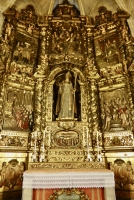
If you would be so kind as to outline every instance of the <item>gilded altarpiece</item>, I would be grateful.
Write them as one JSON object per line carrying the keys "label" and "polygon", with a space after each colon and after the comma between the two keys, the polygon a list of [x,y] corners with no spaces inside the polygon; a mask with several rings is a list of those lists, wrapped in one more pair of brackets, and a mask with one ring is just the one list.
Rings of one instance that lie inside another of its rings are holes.
{"label": "gilded altarpiece", "polygon": [[[97,166],[104,167],[104,162],[100,162],[99,159],[102,161],[102,157],[98,158],[99,152],[96,140],[98,127],[97,100],[96,96],[97,94],[97,87],[94,78],[97,79],[99,76],[96,72],[96,68],[94,67],[96,75],[93,79],[90,73],[94,65],[93,44],[93,29],[94,27],[91,19],[79,15],[79,11],[73,6],[65,3],[65,4],[57,6],[53,11],[53,16],[45,16],[45,24],[39,24],[40,28],[40,51],[39,64],[34,76],[37,80],[35,99],[35,116],[32,146],[33,146],[33,151],[31,155],[31,162],[29,163],[29,167],[46,167],[48,166],[62,168],[62,167],[79,168],[83,166],[83,162],[85,162],[84,166],[88,168]],[[94,150],[92,146],[92,131],[94,127]],[[102,135],[99,131],[100,145],[100,150],[102,143]],[[90,70],[88,65],[92,65]],[[89,164],[88,160],[93,161]],[[41,163],[37,163],[39,160]],[[36,151],[38,147],[38,152]]]}
{"label": "gilded altarpiece", "polygon": [[[10,190],[22,185],[22,175],[25,168],[57,168],[106,168],[110,162],[109,168],[114,171],[116,184],[119,191],[133,184],[133,169],[131,165],[133,153],[133,122],[134,118],[133,113],[133,65],[133,42],[127,21],[130,16],[125,11],[119,10],[114,14],[103,6],[99,8],[98,13],[94,20],[86,16],[81,16],[79,10],[67,1],[63,1],[63,3],[56,6],[51,15],[43,16],[37,16],[33,7],[30,4],[19,12],[13,7],[8,10],[4,13],[5,17],[2,36],[0,42],[0,131],[0,146],[2,153],[0,154],[1,172],[1,190],[4,190],[3,186]],[[10,170],[17,171],[17,178],[7,178],[7,175]]]}

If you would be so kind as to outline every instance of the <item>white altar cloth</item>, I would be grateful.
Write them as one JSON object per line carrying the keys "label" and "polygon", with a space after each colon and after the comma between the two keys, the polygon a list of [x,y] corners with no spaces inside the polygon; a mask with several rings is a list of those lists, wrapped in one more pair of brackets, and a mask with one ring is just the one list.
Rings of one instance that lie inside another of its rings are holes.
{"label": "white altar cloth", "polygon": [[[23,175],[23,189],[22,200],[32,200],[32,194],[31,190],[33,189],[37,189],[41,188],[43,189],[62,188],[104,188],[105,200],[115,200],[115,189],[114,173],[111,171],[107,169],[78,169],[73,170],[71,169],[30,169],[26,171],[25,171]],[[29,195],[27,197],[27,199],[25,195]]]}

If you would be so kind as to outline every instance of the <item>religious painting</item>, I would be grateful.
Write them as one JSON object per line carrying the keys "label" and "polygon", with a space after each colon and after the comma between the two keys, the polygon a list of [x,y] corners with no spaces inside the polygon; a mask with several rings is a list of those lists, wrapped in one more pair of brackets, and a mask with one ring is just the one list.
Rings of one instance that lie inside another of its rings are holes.
{"label": "religious painting", "polygon": [[36,60],[37,54],[38,40],[32,36],[32,38],[30,35],[26,35],[19,32],[16,33],[16,38],[14,44],[13,57],[13,61],[20,65],[26,66],[25,65],[29,68],[30,67],[31,67],[35,66],[37,62]]}
{"label": "religious painting", "polygon": [[104,37],[95,40],[95,46],[96,58],[96,62],[99,69],[103,68],[107,68],[108,66],[110,67],[115,65],[120,62],[120,58],[118,46],[118,39],[116,35],[112,35],[113,36],[109,37],[111,36],[107,37],[102,38]]}
{"label": "religious painting", "polygon": [[15,187],[18,186],[21,188],[22,187],[23,173],[25,169],[25,162],[20,162],[16,159],[12,159],[7,162],[4,161],[2,164],[1,168],[0,179],[0,188],[4,186],[6,188],[14,190]]}
{"label": "religious painting", "polygon": [[14,90],[8,90],[7,93],[6,100],[4,108],[4,116],[5,116],[3,124],[3,129],[18,130],[32,130],[33,122],[33,95],[31,91],[27,91],[18,89]]}
{"label": "religious painting", "polygon": [[122,128],[126,130],[131,129],[131,117],[129,107],[129,100],[127,96],[126,98],[126,92],[128,91],[123,88],[119,89],[110,91],[104,92],[101,93],[101,111],[102,129],[105,131],[109,131],[111,126],[111,124],[115,124],[122,127]]}

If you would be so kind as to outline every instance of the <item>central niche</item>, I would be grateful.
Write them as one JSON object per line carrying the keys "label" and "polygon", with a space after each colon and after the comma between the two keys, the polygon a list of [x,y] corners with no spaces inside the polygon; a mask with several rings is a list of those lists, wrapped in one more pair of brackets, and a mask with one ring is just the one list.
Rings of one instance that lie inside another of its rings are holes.
{"label": "central niche", "polygon": [[78,75],[66,70],[58,74],[57,75],[55,78],[55,82],[53,88],[53,121],[58,120],[75,120],[80,121],[81,119],[81,107],[80,90],[79,79]]}

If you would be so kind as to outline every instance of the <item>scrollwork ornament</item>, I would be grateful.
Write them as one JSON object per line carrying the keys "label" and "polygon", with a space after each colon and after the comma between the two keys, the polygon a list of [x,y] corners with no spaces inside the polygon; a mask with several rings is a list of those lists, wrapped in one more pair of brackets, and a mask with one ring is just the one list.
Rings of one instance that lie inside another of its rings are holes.
{"label": "scrollwork ornament", "polygon": [[68,122],[64,121],[65,122],[60,122],[59,120],[58,125],[59,127],[65,129],[63,130],[68,130],[74,128],[75,126],[75,121],[71,122],[73,121]]}

